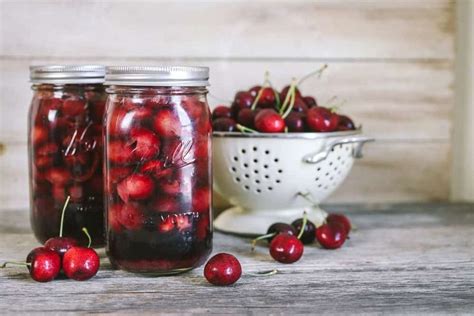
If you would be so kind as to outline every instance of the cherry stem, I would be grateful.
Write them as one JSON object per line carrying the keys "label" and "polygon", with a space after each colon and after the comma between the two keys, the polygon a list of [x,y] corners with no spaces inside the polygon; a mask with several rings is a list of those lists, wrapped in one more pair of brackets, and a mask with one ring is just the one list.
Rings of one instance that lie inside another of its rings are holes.
{"label": "cherry stem", "polygon": [[263,92],[264,87],[263,87],[261,88],[260,88],[258,92],[256,97],[253,102],[250,109],[253,111],[256,107],[258,103],[259,99],[260,99]]}
{"label": "cherry stem", "polygon": [[9,265],[26,266],[31,266],[31,263],[22,262],[12,261],[8,261],[3,263],[0,265],[0,268],[6,268],[8,264]]}
{"label": "cherry stem", "polygon": [[63,207],[62,211],[60,224],[59,237],[62,237],[63,235],[63,230],[64,222],[65,212],[69,202],[70,198],[70,196],[67,196],[66,200]]}
{"label": "cherry stem", "polygon": [[272,269],[274,270],[260,271],[254,273],[250,272],[246,273],[247,275],[259,277],[260,276],[271,276],[277,274],[279,271],[276,269]]}
{"label": "cherry stem", "polygon": [[293,90],[295,90],[297,85],[296,83],[296,79],[294,77],[290,86],[290,87],[282,105],[279,112],[281,116],[285,112],[287,105],[290,100],[292,93],[293,95]]}
{"label": "cherry stem", "polygon": [[291,95],[290,100],[291,100],[288,107],[285,112],[282,116],[283,119],[285,119],[291,112],[294,106],[295,101],[296,97],[296,85],[294,85],[292,92],[291,90]]}
{"label": "cherry stem", "polygon": [[239,131],[246,133],[244,132],[253,133],[257,133],[259,132],[255,130],[244,126],[240,124],[236,124],[237,129],[241,130]]}
{"label": "cherry stem", "polygon": [[297,237],[299,239],[301,238],[304,232],[305,228],[307,224],[307,215],[306,210],[303,214],[303,223],[299,233]]}
{"label": "cherry stem", "polygon": [[87,248],[90,248],[91,247],[92,239],[87,229],[88,228],[83,227],[82,230],[84,233],[88,238],[88,244]]}
{"label": "cherry stem", "polygon": [[270,238],[276,235],[276,231],[275,233],[271,233],[260,236],[252,240],[251,245],[251,250],[254,252],[257,241],[264,239]]}
{"label": "cherry stem", "polygon": [[300,193],[296,194],[302,197],[313,205],[313,206],[317,206],[318,204],[314,202],[313,198],[307,197],[311,195],[308,191],[308,193],[304,193],[298,192]]}
{"label": "cherry stem", "polygon": [[325,63],[322,67],[315,71],[311,72],[308,74],[304,76],[298,81],[298,85],[299,85],[311,77],[315,75],[318,75],[318,78],[320,78],[323,72],[329,66],[326,64]]}

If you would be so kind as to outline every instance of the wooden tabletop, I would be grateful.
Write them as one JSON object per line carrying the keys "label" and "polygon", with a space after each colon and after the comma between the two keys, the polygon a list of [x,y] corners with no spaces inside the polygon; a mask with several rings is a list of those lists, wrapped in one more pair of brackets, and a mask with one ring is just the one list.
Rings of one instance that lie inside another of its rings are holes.
{"label": "wooden tabletop", "polygon": [[[24,268],[16,267],[0,270],[0,313],[64,312],[81,313],[168,313],[263,314],[406,313],[474,313],[474,204],[408,204],[404,205],[340,206],[325,209],[346,212],[358,229],[351,234],[351,239],[339,250],[324,250],[314,246],[306,246],[303,258],[297,263],[289,265],[280,264],[272,260],[263,244],[252,254],[248,239],[215,233],[214,252],[229,252],[235,254],[242,263],[244,275],[234,286],[218,287],[208,284],[202,276],[202,268],[177,276],[151,278],[112,270],[102,250],[102,266],[97,276],[89,281],[58,280],[45,284],[32,281]],[[38,245],[30,231],[27,211],[5,211],[0,213],[0,260],[22,260],[31,249]],[[250,274],[277,268],[278,273],[271,276],[255,276]]]}

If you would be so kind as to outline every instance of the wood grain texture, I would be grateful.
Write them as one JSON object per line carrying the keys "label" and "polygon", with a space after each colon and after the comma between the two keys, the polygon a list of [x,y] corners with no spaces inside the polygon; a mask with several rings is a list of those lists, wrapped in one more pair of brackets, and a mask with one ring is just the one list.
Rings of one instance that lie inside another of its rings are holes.
{"label": "wood grain texture", "polygon": [[[358,229],[352,233],[351,238],[341,249],[333,251],[322,250],[315,246],[307,246],[302,260],[289,266],[272,261],[265,245],[258,246],[255,253],[250,253],[249,240],[217,233],[214,239],[214,253],[225,251],[235,254],[243,264],[244,276],[232,287],[213,287],[202,278],[202,268],[178,276],[155,278],[144,277],[120,271],[112,271],[103,253],[102,268],[94,279],[84,282],[62,280],[41,284],[32,281],[23,267],[0,270],[0,308],[3,314],[22,313],[64,313],[183,314],[273,314],[277,315],[302,314],[471,314],[474,307],[474,244],[472,233],[474,225],[474,204],[403,204],[394,205],[380,204],[376,205],[341,205],[332,209],[346,212]],[[29,230],[26,212],[1,212],[2,220],[0,224],[0,261],[7,259],[21,260],[37,244]],[[248,274],[277,268],[280,273],[269,277],[256,277]]]}
{"label": "wood grain texture", "polygon": [[[351,202],[391,202],[403,200],[416,201],[442,201],[447,200],[449,194],[450,156],[450,144],[433,142],[433,143],[376,142],[364,146],[364,158],[357,161],[348,177],[339,189],[335,191],[328,201],[332,203]],[[28,209],[28,180],[27,153],[25,144],[6,144],[3,156],[0,154],[0,198],[1,204],[0,209]],[[218,204],[219,208],[225,207],[226,203],[222,201]]]}
{"label": "wood grain texture", "polygon": [[[332,96],[338,96],[336,103],[346,101],[338,111],[350,114],[358,124],[362,124],[366,133],[380,140],[392,140],[415,141],[426,140],[449,141],[451,133],[451,114],[453,106],[453,66],[451,62],[408,62],[404,63],[332,62],[321,79],[311,78],[301,85],[303,93],[316,96],[323,106]],[[211,70],[211,81],[209,102],[212,107],[220,103],[230,103],[236,91],[246,89],[263,81],[263,75],[266,70],[270,71],[273,84],[280,89],[291,82],[293,76],[299,78],[312,71],[321,67],[321,63],[308,62],[244,61],[210,61],[188,60],[178,62],[190,65],[196,64],[209,66]],[[30,63],[38,64],[46,61],[41,59],[16,61],[18,60],[0,61],[0,70],[4,78],[0,87],[0,107],[2,115],[0,117],[0,142],[26,143],[26,119],[32,92],[28,82],[29,74],[28,67]],[[118,64],[153,64],[174,63],[169,61],[158,59],[144,61],[135,59],[114,61]],[[59,63],[75,63],[76,59],[63,59],[53,61]],[[109,64],[113,63],[108,59],[98,59],[93,62]]]}
{"label": "wood grain texture", "polygon": [[1,56],[43,56],[62,57],[66,56],[95,57],[99,56],[116,57],[165,57],[276,58],[337,58],[348,59],[361,58],[392,59],[409,58],[453,58],[453,2],[449,0],[407,1],[345,1],[284,1],[276,5],[270,5],[265,1],[115,1],[2,1],[1,19],[3,43],[1,47]]}

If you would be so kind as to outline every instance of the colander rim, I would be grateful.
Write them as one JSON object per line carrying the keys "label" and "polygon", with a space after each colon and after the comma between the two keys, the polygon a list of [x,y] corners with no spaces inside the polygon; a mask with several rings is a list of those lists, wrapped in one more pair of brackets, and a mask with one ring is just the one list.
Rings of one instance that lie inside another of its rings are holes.
{"label": "colander rim", "polygon": [[347,136],[356,135],[362,133],[362,128],[359,128],[355,130],[345,131],[332,132],[320,133],[314,133],[309,132],[305,133],[252,133],[230,132],[213,132],[213,137],[217,137],[222,138],[222,137],[237,138],[271,138],[294,139],[316,139]]}

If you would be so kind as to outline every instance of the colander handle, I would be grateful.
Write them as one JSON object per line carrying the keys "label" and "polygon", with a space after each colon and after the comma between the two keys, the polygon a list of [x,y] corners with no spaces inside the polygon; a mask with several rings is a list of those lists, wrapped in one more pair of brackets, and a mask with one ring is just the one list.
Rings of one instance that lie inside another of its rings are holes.
{"label": "colander handle", "polygon": [[314,164],[318,163],[326,159],[330,153],[333,148],[338,145],[348,144],[353,143],[357,144],[353,150],[352,154],[354,158],[362,158],[362,148],[365,143],[373,141],[375,140],[372,138],[360,136],[354,136],[354,137],[339,139],[330,142],[326,144],[323,150],[317,153],[308,154],[303,157],[303,161],[307,163]]}

